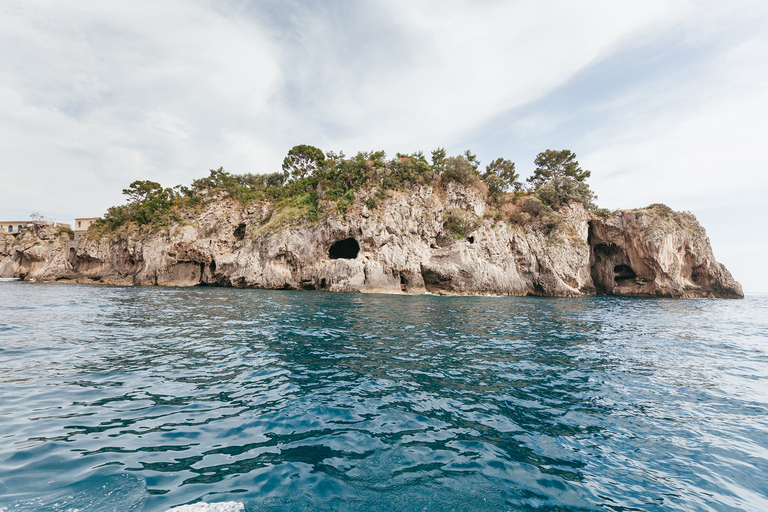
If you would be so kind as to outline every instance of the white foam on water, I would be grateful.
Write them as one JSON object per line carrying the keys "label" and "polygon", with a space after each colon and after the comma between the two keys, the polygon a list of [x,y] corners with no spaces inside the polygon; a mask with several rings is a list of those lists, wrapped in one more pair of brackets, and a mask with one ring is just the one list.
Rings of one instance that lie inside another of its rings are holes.
{"label": "white foam on water", "polygon": [[203,502],[187,505],[170,508],[167,512],[240,512],[244,511],[244,504],[239,502],[229,501],[231,502],[209,503],[201,503]]}

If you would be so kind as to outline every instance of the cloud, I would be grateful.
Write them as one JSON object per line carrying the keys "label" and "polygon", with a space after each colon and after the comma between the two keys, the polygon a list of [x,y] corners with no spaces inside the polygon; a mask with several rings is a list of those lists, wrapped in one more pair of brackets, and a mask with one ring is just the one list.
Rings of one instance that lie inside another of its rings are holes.
{"label": "cloud", "polygon": [[[72,211],[75,205],[86,210],[77,214],[100,214],[109,205],[121,201],[119,190],[133,179],[173,180],[215,164],[229,146],[229,134],[250,130],[254,120],[270,115],[271,104],[282,80],[277,49],[257,24],[221,15],[201,3],[153,2],[81,2],[77,4],[27,1],[3,4],[0,19],[0,45],[13,51],[1,52],[0,65],[6,71],[0,81],[0,107],[4,113],[0,126],[4,138],[4,165],[13,170],[5,182],[17,192],[3,207],[21,210],[45,197],[46,206],[55,211]],[[33,192],[27,192],[31,181],[36,184]]]}
{"label": "cloud", "polygon": [[[524,104],[560,85],[604,52],[618,39],[669,13],[668,5],[659,1],[617,9],[612,2],[571,3],[489,2],[480,5],[453,1],[436,3],[380,2],[359,7],[345,2],[258,4],[191,2],[81,2],[74,4],[36,0],[4,2],[0,19],[0,45],[11,50],[0,55],[4,75],[0,80],[4,165],[22,172],[9,172],[5,182],[17,192],[2,208],[19,213],[42,198],[51,211],[94,215],[123,200],[118,191],[135,179],[152,179],[168,185],[189,181],[220,165],[234,172],[268,172],[278,168],[285,152],[296,143],[314,143],[326,149],[406,151],[464,144],[468,134],[501,110]],[[40,184],[34,192],[23,192],[30,179]]]}
{"label": "cloud", "polygon": [[552,2],[544,6],[539,2],[487,2],[480,4],[450,1],[438,3],[380,2],[365,15],[355,12],[344,15],[331,11],[299,10],[292,24],[307,27],[288,53],[287,67],[301,71],[287,73],[287,81],[304,116],[317,128],[332,124],[333,140],[349,149],[393,148],[422,149],[458,142],[501,111],[528,103],[557,87],[610,48],[616,40],[670,13],[665,2],[650,2],[618,8],[611,2]]}
{"label": "cloud", "polygon": [[[732,13],[730,17],[718,12],[719,25],[714,24],[713,15],[717,12],[709,12],[675,28],[682,39],[709,48],[687,63],[688,68],[654,77],[595,107],[610,114],[580,140],[589,150],[581,156],[593,170],[595,188],[606,190],[612,206],[637,204],[651,200],[677,202],[687,206],[703,206],[714,197],[727,204],[729,196],[740,193],[747,187],[768,190],[768,177],[761,163],[765,121],[768,115],[768,72],[762,64],[768,60],[768,38],[758,22],[753,25],[740,25],[743,29],[735,34],[728,26],[743,13]],[[768,11],[764,8],[750,13],[755,21],[768,19]],[[704,39],[700,31],[705,27],[709,32],[709,39]]]}

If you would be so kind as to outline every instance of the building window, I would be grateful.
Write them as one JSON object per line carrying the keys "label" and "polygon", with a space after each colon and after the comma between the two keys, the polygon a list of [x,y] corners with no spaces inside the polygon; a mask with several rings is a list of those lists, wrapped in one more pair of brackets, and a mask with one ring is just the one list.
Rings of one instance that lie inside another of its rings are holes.
{"label": "building window", "polygon": [[8,227],[8,232],[11,233],[13,232],[13,227],[14,226],[10,225]]}
{"label": "building window", "polygon": [[81,226],[81,221],[78,221],[78,228],[82,227]]}
{"label": "building window", "polygon": [[17,230],[19,233],[22,229],[22,225],[19,225]]}

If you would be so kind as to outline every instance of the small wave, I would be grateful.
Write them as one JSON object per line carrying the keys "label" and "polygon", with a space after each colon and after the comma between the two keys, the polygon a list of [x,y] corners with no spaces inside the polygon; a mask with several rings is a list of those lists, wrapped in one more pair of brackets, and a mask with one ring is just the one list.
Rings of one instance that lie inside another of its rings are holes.
{"label": "small wave", "polygon": [[170,508],[167,512],[240,512],[244,511],[244,504],[239,502],[229,501],[231,502],[209,503],[201,503],[203,502],[187,505]]}

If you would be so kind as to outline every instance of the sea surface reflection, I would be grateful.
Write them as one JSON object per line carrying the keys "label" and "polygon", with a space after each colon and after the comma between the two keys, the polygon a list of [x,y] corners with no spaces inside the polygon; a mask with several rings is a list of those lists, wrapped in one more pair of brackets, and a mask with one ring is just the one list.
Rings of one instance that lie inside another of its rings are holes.
{"label": "sea surface reflection", "polygon": [[0,510],[164,510],[183,503],[237,501],[254,510],[768,510],[768,296],[749,296],[744,301],[694,300],[683,301],[596,297],[574,299],[360,295],[205,288],[116,287],[62,284],[2,283],[0,305],[5,313],[0,328]]}

